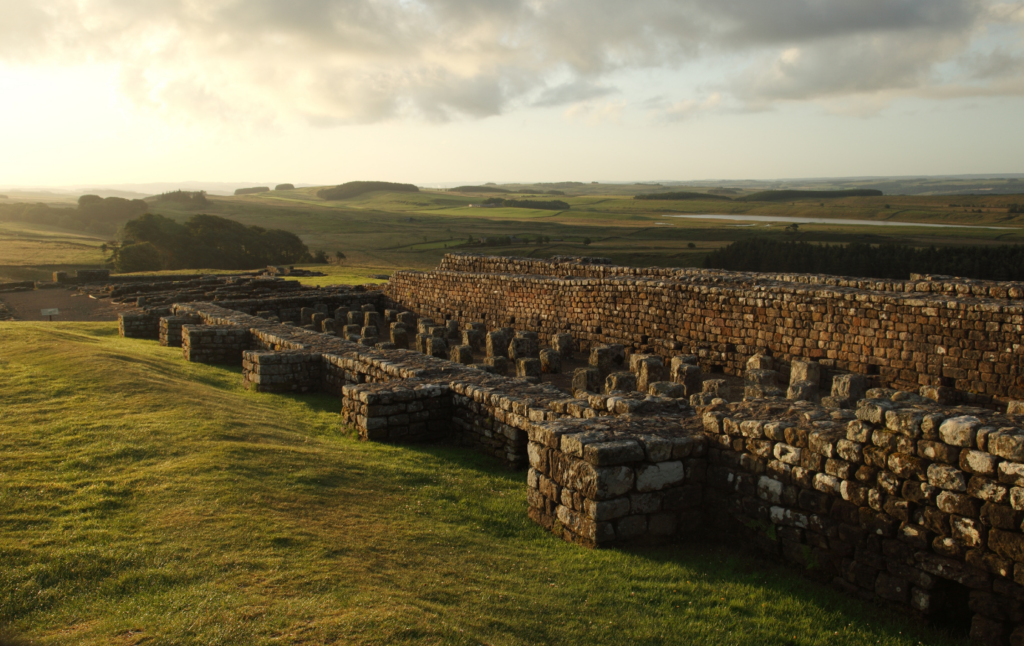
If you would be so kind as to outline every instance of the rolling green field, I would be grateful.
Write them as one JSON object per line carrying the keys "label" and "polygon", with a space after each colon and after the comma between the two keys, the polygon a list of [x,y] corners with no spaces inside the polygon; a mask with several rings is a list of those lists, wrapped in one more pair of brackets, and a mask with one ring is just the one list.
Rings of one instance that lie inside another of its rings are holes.
{"label": "rolling green field", "polygon": [[[917,195],[812,199],[789,202],[760,202],[709,200],[634,200],[632,195],[668,190],[649,185],[580,185],[565,188],[563,196],[544,195],[543,186],[512,186],[500,197],[512,199],[559,199],[571,204],[567,211],[478,206],[492,195],[433,190],[410,193],[374,192],[343,200],[326,201],[316,196],[317,187],[230,197],[210,196],[211,205],[200,210],[262,227],[283,229],[297,233],[311,249],[345,253],[349,267],[373,270],[434,267],[445,252],[462,251],[540,257],[556,255],[592,255],[608,257],[620,264],[639,266],[700,266],[708,252],[737,240],[753,236],[827,243],[898,243],[918,246],[975,244],[988,245],[1024,243],[1024,214],[1008,212],[1011,204],[1024,204],[1024,195]],[[101,264],[100,238],[9,223],[0,228],[0,280],[43,278],[55,269]],[[781,219],[770,223],[670,218],[670,214],[762,215]],[[834,222],[839,219],[897,223],[923,223],[968,225],[957,230],[903,226],[883,227]],[[197,211],[162,202],[153,204],[151,211],[184,221]],[[800,225],[797,232],[790,231],[785,217],[821,218],[826,222]],[[512,245],[484,246],[479,240],[506,236],[519,238]],[[550,241],[537,245],[537,236],[546,237]]]}
{"label": "rolling green field", "polygon": [[0,628],[35,644],[730,644],[961,644],[913,621],[835,593],[787,569],[769,565],[723,546],[688,543],[645,549],[590,551],[561,542],[526,519],[525,474],[507,472],[495,461],[461,449],[436,446],[402,447],[359,442],[339,422],[337,398],[254,394],[242,389],[239,369],[186,363],[178,351],[147,340],[120,339],[113,323],[0,323],[0,556]]}

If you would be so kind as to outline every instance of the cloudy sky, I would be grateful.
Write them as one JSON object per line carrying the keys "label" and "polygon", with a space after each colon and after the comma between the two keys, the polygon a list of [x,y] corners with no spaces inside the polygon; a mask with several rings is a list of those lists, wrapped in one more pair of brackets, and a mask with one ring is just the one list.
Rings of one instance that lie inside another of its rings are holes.
{"label": "cloudy sky", "polygon": [[330,183],[366,178],[431,183],[471,181],[590,181],[1024,172],[1024,2],[973,0],[272,0],[0,0],[0,186],[89,184],[192,180]]}

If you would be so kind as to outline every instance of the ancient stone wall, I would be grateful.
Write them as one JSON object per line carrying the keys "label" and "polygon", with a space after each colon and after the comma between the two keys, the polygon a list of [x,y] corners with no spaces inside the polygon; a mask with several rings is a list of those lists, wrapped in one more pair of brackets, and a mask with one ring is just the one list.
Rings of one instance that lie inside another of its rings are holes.
{"label": "ancient stone wall", "polygon": [[707,284],[770,284],[780,282],[851,288],[868,291],[985,297],[1000,299],[1024,299],[1024,283],[1008,281],[991,281],[943,276],[914,274],[907,280],[876,279],[813,274],[738,272],[724,270],[692,268],[628,267],[613,265],[609,259],[601,258],[558,256],[548,259],[541,259],[465,254],[446,254],[438,267],[438,271],[552,276],[582,278],[631,278],[682,280]]}
{"label": "ancient stone wall", "polygon": [[[1017,372],[1018,305],[1001,300],[776,283],[715,286],[631,277],[563,279],[549,276],[436,272],[398,275],[386,293],[352,293],[339,309],[300,306],[295,324],[279,322],[269,299],[246,301],[247,313],[212,303],[176,304],[173,318],[163,313],[168,346],[180,318],[203,324],[180,323],[184,346],[211,330],[228,330],[251,349],[225,358],[242,364],[245,387],[267,392],[327,392],[340,398],[340,422],[354,427],[364,440],[396,442],[446,441],[475,448],[525,472],[528,512],[534,521],[565,540],[591,547],[661,542],[685,536],[739,540],[858,597],[876,599],[935,620],[963,617],[976,641],[989,644],[1024,643],[1024,406],[1012,401],[1009,410],[941,404],[912,392],[864,387],[862,376],[840,375],[827,397],[817,389],[827,382],[819,366],[796,358],[818,357],[834,369],[879,365],[876,379],[917,386],[932,375],[930,353],[948,359],[956,347],[956,368],[999,377],[991,384]],[[535,378],[513,379],[495,373],[497,363],[465,365],[396,346],[371,334],[340,334],[327,313],[368,327],[417,324],[403,306],[447,324],[419,321],[424,340],[453,338],[461,326],[466,345],[450,350],[458,358],[473,343],[502,341],[533,356],[532,338],[498,329],[515,326],[559,347],[568,329],[580,345],[592,347],[590,367],[578,371],[573,395]],[[686,351],[697,351],[705,368],[746,369],[745,401],[732,401],[725,381],[703,380]],[[784,399],[775,363],[758,350],[789,361],[790,402]],[[655,348],[670,362],[641,354]],[[621,339],[628,348],[595,345]],[[642,381],[651,393],[633,392]]]}
{"label": "ancient stone wall", "polygon": [[560,331],[570,333],[583,350],[599,344],[620,343],[637,352],[654,352],[667,358],[683,352],[698,355],[705,370],[717,369],[740,375],[747,358],[761,352],[787,363],[795,359],[815,359],[830,369],[876,376],[879,384],[911,390],[924,386],[953,388],[963,401],[992,402],[1024,397],[1024,344],[1019,343],[1024,326],[1024,303],[1015,300],[893,291],[880,292],[852,287],[816,286],[734,276],[719,285],[690,280],[664,280],[645,277],[567,278],[533,275],[438,271],[394,273],[386,291],[391,301],[438,320],[483,321],[490,328],[509,326],[536,331],[544,342]]}

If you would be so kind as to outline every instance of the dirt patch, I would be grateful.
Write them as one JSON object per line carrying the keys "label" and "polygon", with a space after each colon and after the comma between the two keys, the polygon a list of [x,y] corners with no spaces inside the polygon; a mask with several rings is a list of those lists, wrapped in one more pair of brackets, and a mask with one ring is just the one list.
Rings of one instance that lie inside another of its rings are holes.
{"label": "dirt patch", "polygon": [[50,319],[41,315],[41,309],[59,308],[60,314],[52,319],[56,321],[116,321],[119,313],[134,307],[113,303],[108,299],[93,299],[88,296],[78,294],[71,290],[61,289],[47,289],[18,292],[0,293],[0,301],[5,305],[14,320],[33,321],[44,321]]}

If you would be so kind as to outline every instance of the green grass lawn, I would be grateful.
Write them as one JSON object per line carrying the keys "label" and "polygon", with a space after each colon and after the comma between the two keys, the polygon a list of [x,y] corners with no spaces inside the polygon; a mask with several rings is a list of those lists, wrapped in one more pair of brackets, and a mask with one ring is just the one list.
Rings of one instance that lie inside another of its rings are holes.
{"label": "green grass lawn", "polygon": [[154,341],[122,339],[109,323],[0,323],[0,628],[38,644],[863,644],[953,644],[921,625],[835,593],[788,571],[713,545],[681,544],[655,549],[588,551],[559,541],[526,519],[525,474],[505,471],[496,461],[459,448],[390,446],[360,442],[338,423],[339,400],[330,397],[262,395],[242,390],[239,369],[187,364],[176,349],[162,348]]}

